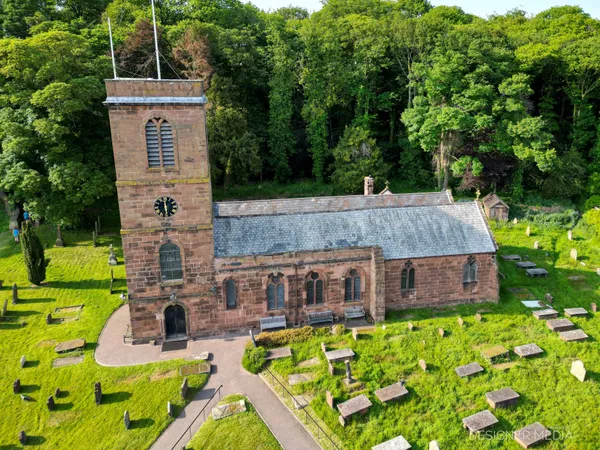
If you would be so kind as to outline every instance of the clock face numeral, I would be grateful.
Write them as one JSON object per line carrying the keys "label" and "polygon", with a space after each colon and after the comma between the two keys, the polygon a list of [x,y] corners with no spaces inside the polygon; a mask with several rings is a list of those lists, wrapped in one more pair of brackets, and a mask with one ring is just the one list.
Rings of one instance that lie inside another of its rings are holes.
{"label": "clock face numeral", "polygon": [[155,201],[154,206],[154,210],[157,216],[164,218],[172,217],[178,210],[178,206],[175,200],[169,197],[160,197]]}

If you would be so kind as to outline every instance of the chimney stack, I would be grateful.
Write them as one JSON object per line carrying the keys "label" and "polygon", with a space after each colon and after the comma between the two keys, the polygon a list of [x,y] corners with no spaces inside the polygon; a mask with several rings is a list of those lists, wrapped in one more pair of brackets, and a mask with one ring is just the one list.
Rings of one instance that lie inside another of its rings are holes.
{"label": "chimney stack", "polygon": [[364,178],[364,195],[373,195],[374,191],[374,180],[370,175]]}

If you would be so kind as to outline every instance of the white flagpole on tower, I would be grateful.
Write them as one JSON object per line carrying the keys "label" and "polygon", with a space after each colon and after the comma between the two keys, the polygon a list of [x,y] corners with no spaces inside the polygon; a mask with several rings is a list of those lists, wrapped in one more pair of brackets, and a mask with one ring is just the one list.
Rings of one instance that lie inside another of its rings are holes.
{"label": "white flagpole on tower", "polygon": [[158,44],[157,29],[156,24],[155,11],[154,0],[151,0],[152,10],[153,21],[154,33],[155,46],[156,58],[157,67],[158,79],[161,80],[160,58],[160,56]]}
{"label": "white flagpole on tower", "polygon": [[108,24],[109,36],[111,52],[112,63],[114,76],[114,80],[118,78],[116,69],[116,65],[115,60],[113,43],[112,34],[112,30],[111,25],[110,18],[108,18]]}

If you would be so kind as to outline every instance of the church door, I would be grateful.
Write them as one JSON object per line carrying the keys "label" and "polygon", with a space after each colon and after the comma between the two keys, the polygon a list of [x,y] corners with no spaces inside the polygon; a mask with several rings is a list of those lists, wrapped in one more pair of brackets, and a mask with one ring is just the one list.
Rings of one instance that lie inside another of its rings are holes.
{"label": "church door", "polygon": [[183,307],[179,305],[173,305],[168,307],[165,311],[166,337],[168,339],[179,338],[186,337],[186,318],[185,311]]}

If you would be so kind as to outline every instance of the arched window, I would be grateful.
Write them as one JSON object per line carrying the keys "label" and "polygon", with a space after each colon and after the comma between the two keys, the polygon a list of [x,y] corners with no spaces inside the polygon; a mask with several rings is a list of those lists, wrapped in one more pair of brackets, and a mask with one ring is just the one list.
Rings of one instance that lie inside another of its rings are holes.
{"label": "arched window", "polygon": [[348,273],[345,279],[345,295],[344,297],[346,302],[359,301],[361,300],[361,280],[360,275],[357,270],[353,269]]}
{"label": "arched window", "polygon": [[237,300],[236,285],[235,280],[230,279],[225,282],[226,304],[227,309],[231,309],[236,308],[237,304]]}
{"label": "arched window", "polygon": [[155,118],[148,121],[145,128],[148,163],[148,168],[158,168],[163,167],[170,168],[175,167],[175,159],[172,128],[168,121],[159,118]]}
{"label": "arched window", "polygon": [[179,280],[183,279],[182,263],[180,250],[178,246],[172,243],[167,243],[162,245],[159,250],[160,260],[161,281]]}
{"label": "arched window", "polygon": [[269,278],[267,289],[267,309],[270,310],[279,309],[283,309],[285,304],[285,289],[282,275],[279,274],[274,276],[272,274]]}
{"label": "arched window", "polygon": [[412,266],[412,262],[408,261],[405,266],[401,273],[401,291],[406,291],[410,290],[415,289],[415,270]]}
{"label": "arched window", "polygon": [[324,304],[324,283],[319,274],[315,272],[311,272],[306,283],[306,305]]}
{"label": "arched window", "polygon": [[466,284],[473,283],[477,282],[477,275],[478,265],[475,258],[473,256],[469,256],[466,262],[463,267],[463,283]]}

